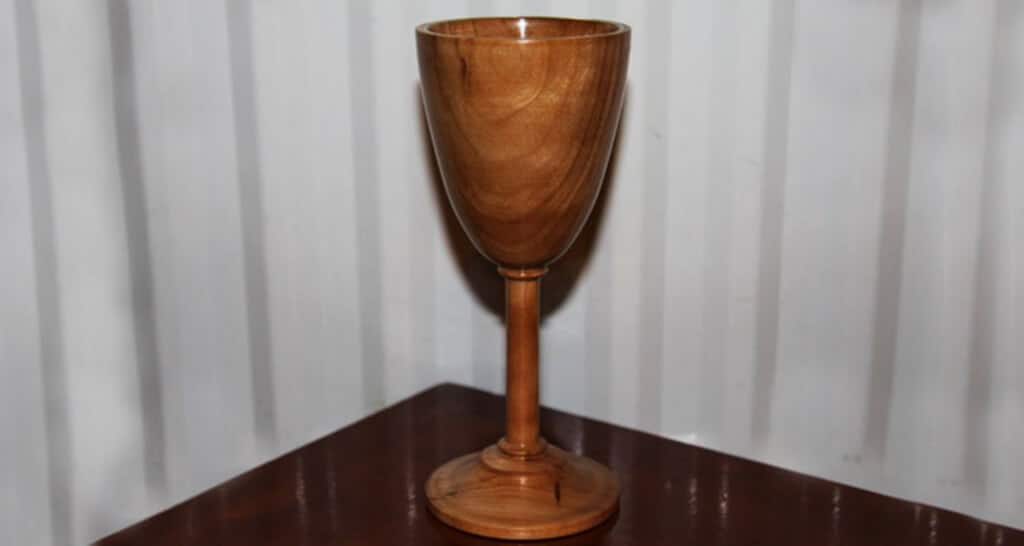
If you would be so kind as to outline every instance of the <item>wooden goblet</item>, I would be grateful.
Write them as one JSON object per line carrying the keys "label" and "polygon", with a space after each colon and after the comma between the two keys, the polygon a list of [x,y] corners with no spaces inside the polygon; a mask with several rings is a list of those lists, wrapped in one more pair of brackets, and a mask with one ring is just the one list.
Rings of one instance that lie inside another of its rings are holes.
{"label": "wooden goblet", "polygon": [[564,254],[586,222],[601,187],[620,116],[629,53],[630,29],[625,25],[611,22],[529,17],[454,20],[424,24],[416,29],[422,91],[429,128],[447,195],[459,221],[477,250],[496,264],[506,283],[507,374],[506,433],[496,445],[451,461],[436,469],[425,484],[429,507],[443,522],[474,534],[507,539],[544,539],[576,533],[595,526],[616,511],[620,486],[610,470],[592,460],[548,445],[539,434],[538,372],[539,285],[548,265]]}

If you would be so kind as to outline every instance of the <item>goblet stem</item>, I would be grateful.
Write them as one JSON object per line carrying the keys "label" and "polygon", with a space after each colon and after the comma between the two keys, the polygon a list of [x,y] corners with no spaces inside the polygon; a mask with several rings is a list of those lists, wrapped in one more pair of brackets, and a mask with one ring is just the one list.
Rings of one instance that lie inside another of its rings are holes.
{"label": "goblet stem", "polygon": [[506,435],[499,443],[499,448],[508,455],[525,457],[538,454],[544,450],[545,444],[539,433],[539,315],[540,277],[546,273],[546,268],[530,269],[513,269],[499,268],[499,272],[505,277],[506,291]]}

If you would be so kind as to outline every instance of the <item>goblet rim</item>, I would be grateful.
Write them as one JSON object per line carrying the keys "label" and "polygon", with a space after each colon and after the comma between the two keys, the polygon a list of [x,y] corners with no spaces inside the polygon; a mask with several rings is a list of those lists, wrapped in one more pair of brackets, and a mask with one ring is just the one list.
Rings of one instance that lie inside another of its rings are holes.
{"label": "goblet rim", "polygon": [[[467,40],[483,42],[527,43],[539,43],[599,39],[611,37],[629,33],[631,29],[627,24],[615,21],[600,19],[545,16],[495,16],[458,18],[438,20],[422,23],[416,27],[416,33],[438,38],[454,40]],[[439,31],[432,27],[446,24],[461,23],[472,21],[489,21],[505,20],[509,21],[530,20],[557,22],[591,23],[598,25],[606,25],[609,30],[590,33],[583,33],[553,36],[513,37],[490,35],[485,36]]]}

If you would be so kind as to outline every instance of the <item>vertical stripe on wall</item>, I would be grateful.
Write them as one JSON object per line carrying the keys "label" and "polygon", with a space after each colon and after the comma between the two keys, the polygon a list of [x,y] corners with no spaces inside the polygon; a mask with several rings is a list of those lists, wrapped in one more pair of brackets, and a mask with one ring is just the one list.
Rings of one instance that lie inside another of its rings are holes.
{"label": "vertical stripe on wall", "polygon": [[672,10],[671,69],[669,76],[669,120],[666,134],[668,153],[665,232],[665,265],[663,345],[664,364],[661,377],[661,431],[670,437],[702,442],[696,435],[702,348],[702,302],[704,271],[706,211],[705,207],[708,175],[710,113],[708,107],[711,90],[712,26],[711,22],[714,4],[700,1],[674,3]]}
{"label": "vertical stripe on wall", "polygon": [[415,389],[422,389],[435,383],[440,376],[435,356],[436,351],[434,287],[436,283],[435,249],[439,232],[438,206],[444,203],[435,203],[433,156],[423,133],[424,126],[415,117],[419,112],[421,97],[418,82],[409,80],[408,73],[416,74],[418,70],[413,28],[421,22],[436,19],[431,6],[420,2],[412,2],[407,8],[406,24],[398,30],[408,36],[407,61],[401,79],[399,103],[404,100],[409,107],[404,111],[405,115],[413,114],[413,120],[402,119],[408,127],[409,154],[405,160],[409,173],[406,178],[410,195],[410,220],[407,225],[407,235],[410,241],[410,261],[417,266],[404,268],[404,274],[410,276],[411,338],[410,358]]}
{"label": "vertical stripe on wall", "polygon": [[711,53],[707,109],[711,120],[706,134],[707,166],[706,177],[698,183],[705,184],[703,205],[705,212],[700,308],[701,324],[700,328],[701,350],[699,357],[700,372],[696,379],[700,387],[697,395],[696,428],[703,431],[722,431],[722,410],[726,387],[724,383],[728,356],[728,324],[731,305],[729,292],[732,225],[733,221],[732,198],[734,187],[734,146],[736,123],[735,115],[737,44],[735,27],[737,2],[730,1],[715,2],[711,15]]}
{"label": "vertical stripe on wall", "polygon": [[[164,94],[160,92],[164,63],[159,61],[160,41],[154,27],[156,23],[151,3],[141,2],[130,5],[132,9],[117,12],[118,16],[128,18],[132,31],[132,54],[139,143],[134,150],[119,148],[119,153],[138,153],[142,178],[135,180],[124,180],[131,172],[121,172],[123,183],[141,186],[137,197],[145,195],[145,201],[131,202],[131,206],[144,207],[138,214],[145,217],[150,247],[147,251],[151,260],[152,292],[156,350],[160,362],[165,363],[160,372],[158,386],[163,418],[162,425],[149,421],[143,423],[144,427],[162,427],[165,440],[165,471],[167,478],[167,492],[161,503],[184,493],[188,486],[185,432],[186,419],[182,402],[183,376],[181,366],[173,364],[182,361],[177,322],[181,319],[174,308],[175,257],[172,251],[175,233],[168,225],[171,210],[167,184],[174,178],[165,158],[162,145],[164,134],[159,116],[165,101]],[[122,75],[127,68],[112,65],[112,74]],[[111,20],[109,29],[112,33],[121,22]],[[122,196],[122,201],[131,200],[132,196]],[[126,223],[127,230],[135,228]]]}
{"label": "vertical stripe on wall", "polygon": [[[45,125],[58,265],[57,277],[62,301],[61,317],[64,355],[74,355],[74,364],[65,366],[71,444],[73,504],[78,497],[101,500],[123,499],[125,517],[139,517],[148,496],[161,497],[161,490],[146,488],[145,438],[140,438],[141,424],[140,368],[135,334],[127,219],[124,214],[124,191],[118,156],[113,71],[108,10],[84,6],[64,7],[55,2],[37,2],[40,60],[46,108]],[[72,542],[79,542],[103,528],[107,510],[102,502],[87,510],[71,510]],[[108,317],[97,322],[96,316]]]}
{"label": "vertical stripe on wall", "polygon": [[236,164],[243,252],[249,361],[251,373],[253,435],[259,445],[265,448],[275,447],[277,440],[276,414],[277,400],[274,390],[272,357],[273,349],[269,311],[265,240],[264,193],[264,181],[261,166],[261,135],[257,114],[251,4],[245,0],[230,0],[226,5],[228,10],[227,29],[232,80],[232,96]]}
{"label": "vertical stripe on wall", "polygon": [[1006,30],[1001,18],[1007,8],[1003,2],[997,2],[991,18],[987,97],[985,101],[984,131],[977,216],[978,223],[972,287],[974,295],[968,334],[966,407],[968,417],[964,423],[963,437],[965,441],[963,477],[966,492],[977,500],[983,499],[988,477],[988,454],[990,450],[990,401],[992,397],[992,381],[998,343],[996,290],[1004,286],[1000,274],[1000,238],[1005,231],[1003,214],[998,200],[1002,181],[996,177],[994,162],[999,135],[996,128],[999,122],[997,104],[1006,100],[1001,96],[1003,80],[999,73],[1000,66],[1006,62],[1004,49],[1000,48],[1006,38]]}
{"label": "vertical stripe on wall", "polygon": [[72,518],[72,462],[67,383],[61,314],[61,291],[59,285],[52,182],[48,156],[44,96],[38,24],[35,4],[28,0],[15,0],[14,15],[16,43],[19,59],[18,79],[20,83],[26,171],[31,213],[31,236],[33,243],[33,267],[35,278],[35,303],[38,315],[38,350],[43,392],[42,411],[45,418],[48,485],[51,536],[54,543],[69,543],[73,537]]}
{"label": "vertical stripe on wall", "polygon": [[113,1],[108,4],[108,21],[110,48],[113,107],[116,127],[117,153],[131,284],[131,305],[136,364],[138,370],[140,418],[144,450],[143,461],[147,490],[159,498],[167,492],[166,447],[163,394],[161,387],[162,364],[158,348],[158,331],[156,323],[150,237],[147,213],[147,198],[143,172],[136,93],[135,52],[130,3],[126,1]]}
{"label": "vertical stripe on wall", "polygon": [[768,3],[737,3],[734,8],[737,20],[731,37],[734,61],[725,81],[731,81],[736,90],[727,94],[731,100],[733,130],[725,132],[732,137],[730,163],[731,192],[725,196],[731,222],[722,227],[730,232],[722,238],[729,241],[729,254],[721,260],[728,265],[724,297],[727,310],[724,331],[722,398],[718,405],[721,428],[713,442],[723,449],[744,452],[749,446],[752,417],[751,408],[757,357],[755,350],[757,315],[756,300],[760,270],[758,245],[762,210],[762,187],[765,159],[764,127],[766,120],[765,99],[769,75],[766,70],[771,31],[772,6]]}
{"label": "vertical stripe on wall", "polygon": [[[962,507],[969,495],[963,482],[967,393],[967,372],[970,368],[968,338],[974,300],[974,275],[979,222],[978,210],[984,159],[986,110],[993,12],[988,9],[970,11],[966,4],[956,4],[945,10],[923,2],[921,14],[913,134],[913,147],[908,191],[906,245],[896,370],[884,472],[894,487],[919,490],[937,484],[936,496],[945,505]],[[933,454],[925,447],[941,441],[953,442],[939,454]],[[907,464],[919,464],[922,474],[901,473],[898,469]],[[960,99],[951,103],[946,99],[948,92]],[[958,29],[955,38],[946,35],[954,26]],[[963,69],[949,72],[951,62]]]}
{"label": "vertical stripe on wall", "polygon": [[[669,93],[668,79],[671,55],[659,55],[657,62],[651,62],[643,75],[650,97],[644,115],[644,166],[642,171],[644,199],[644,251],[642,264],[644,273],[640,290],[642,294],[639,350],[635,356],[639,393],[637,412],[637,425],[647,430],[660,430],[661,394],[660,378],[664,367],[663,337],[665,273],[665,233],[668,160],[667,132]],[[671,44],[671,3],[651,4],[645,17],[647,32],[632,39],[647,41],[649,51]]]}
{"label": "vertical stripe on wall", "polygon": [[[869,381],[872,310],[878,222],[884,172],[886,118],[896,6],[850,5],[834,9],[809,1],[797,6],[792,69],[788,156],[779,300],[778,360],[772,408],[773,440],[770,451],[777,460],[802,466],[823,465],[815,470],[849,480],[861,474],[863,457],[860,451],[865,399]],[[820,443],[813,462],[792,451],[793,435],[811,432]],[[816,148],[815,143],[827,141],[832,146]],[[847,56],[852,49],[860,52],[854,59]],[[820,408],[831,408],[827,418]],[[880,19],[894,23],[880,25]]]}
{"label": "vertical stripe on wall", "polygon": [[377,173],[375,144],[377,140],[377,128],[374,115],[373,96],[374,68],[369,61],[375,44],[369,4],[352,2],[346,15],[349,53],[350,81],[360,83],[352,85],[350,90],[352,121],[352,158],[355,182],[355,230],[360,239],[357,260],[359,268],[359,308],[361,312],[362,379],[365,410],[371,411],[381,407],[385,402],[386,390],[382,382],[385,375],[381,367],[388,365],[383,360],[384,352],[382,332],[380,261],[381,245],[377,214],[378,190],[376,186]]}
{"label": "vertical stripe on wall", "polygon": [[317,304],[319,319],[319,345],[314,356],[318,363],[325,403],[320,415],[313,415],[318,422],[316,433],[324,433],[363,415],[366,397],[359,386],[363,384],[362,310],[356,305],[361,288],[357,256],[362,239],[355,227],[357,180],[354,170],[351,95],[352,85],[348,36],[338,32],[338,22],[346,18],[346,6],[330,0],[321,0],[306,10],[308,50],[313,61],[306,65],[312,99],[313,131],[311,138],[313,173],[317,181],[313,198],[320,211],[315,219],[317,230],[314,240],[317,270],[310,280],[313,285],[311,293]]}
{"label": "vertical stripe on wall", "polygon": [[[643,240],[644,191],[647,183],[643,178],[643,147],[646,131],[646,113],[649,98],[646,92],[648,66],[652,62],[648,54],[649,43],[645,40],[648,4],[630,9],[617,2],[615,11],[604,16],[609,19],[624,18],[638,39],[631,39],[630,74],[627,85],[616,155],[618,178],[607,190],[608,228],[605,241],[597,243],[597,252],[608,256],[610,273],[608,291],[614,321],[609,329],[610,386],[608,399],[611,421],[616,422],[635,422],[640,394],[636,359],[640,351],[640,317],[642,301],[643,265],[643,245],[636,243]],[[626,290],[619,290],[615,287],[632,287]]]}
{"label": "vertical stripe on wall", "polygon": [[763,446],[771,433],[771,403],[774,392],[778,364],[779,298],[781,278],[782,235],[785,216],[785,189],[788,172],[788,149],[791,76],[795,18],[795,0],[779,0],[773,3],[772,27],[767,70],[769,81],[765,96],[764,163],[759,251],[759,280],[757,294],[757,321],[755,341],[755,357],[758,363],[754,375],[751,433],[753,446]]}
{"label": "vertical stripe on wall", "polygon": [[862,448],[865,460],[879,468],[885,457],[893,390],[893,379],[896,357],[904,261],[907,192],[912,148],[913,102],[916,86],[918,40],[921,2],[912,0],[901,4],[896,32],[890,81],[889,113],[885,139],[886,151],[880,208],[881,212],[879,231],[871,356],[864,434]]}
{"label": "vertical stripe on wall", "polygon": [[[202,236],[208,240],[199,261],[203,268],[201,275],[210,276],[216,270],[220,279],[196,295],[208,298],[208,306],[197,309],[209,322],[200,323],[201,333],[193,333],[201,344],[213,348],[211,358],[205,363],[208,375],[216,386],[201,395],[217,401],[218,406],[228,415],[220,426],[210,427],[210,437],[215,438],[213,445],[225,450],[232,458],[217,470],[220,475],[231,475],[255,449],[254,429],[251,398],[253,394],[248,336],[241,211],[238,196],[238,179],[232,96],[230,43],[226,34],[228,12],[223,4],[196,1],[188,7],[188,17],[193,35],[190,62],[196,75],[195,103],[198,114],[190,130],[207,135],[206,145],[189,151],[194,157],[191,167],[196,174],[196,188],[190,188],[187,198],[193,210],[202,211]],[[247,431],[239,436],[224,436],[221,428]],[[198,420],[204,413],[200,410],[187,413],[191,419]],[[190,283],[196,271],[188,274]],[[195,389],[188,389],[189,400]]]}
{"label": "vertical stripe on wall", "polygon": [[[222,4],[170,4],[141,2],[132,5],[131,17],[136,29],[135,53],[143,180],[131,182],[145,185],[150,238],[158,345],[162,362],[168,362],[161,374],[167,447],[167,467],[170,499],[181,498],[209,480],[237,472],[241,463],[253,455],[251,383],[245,307],[244,264],[237,185],[226,12]],[[195,471],[206,449],[222,451],[224,457]],[[245,430],[243,435],[226,435],[223,430]],[[213,421],[203,417],[211,412],[224,416]]]}
{"label": "vertical stripe on wall", "polygon": [[[0,475],[0,489],[5,510],[0,519],[3,530],[0,539],[15,544],[52,542],[53,530],[50,502],[48,436],[41,361],[40,324],[37,303],[33,219],[25,125],[27,112],[22,97],[23,85],[0,85],[0,114],[4,121],[0,126],[0,244],[4,253],[0,263],[0,282],[5,288],[0,294],[0,331],[0,395],[6,404],[0,422],[0,434],[19,441],[6,443],[0,459],[5,469]],[[0,34],[3,45],[0,49],[0,74],[5,81],[19,82],[23,55],[16,30],[15,1],[0,2]]]}
{"label": "vertical stripe on wall", "polygon": [[[1024,367],[1020,366],[1024,327],[1024,252],[1020,243],[1024,238],[1024,187],[1017,182],[1024,176],[1024,162],[1017,151],[1024,145],[1024,102],[1020,94],[1013,92],[1024,84],[1024,11],[1018,3],[1004,0],[997,3],[993,17],[991,83],[988,113],[986,165],[991,192],[980,205],[993,207],[983,215],[987,224],[982,233],[990,260],[992,279],[986,289],[992,297],[989,322],[993,330],[987,334],[975,324],[979,338],[977,351],[991,351],[991,376],[986,400],[976,392],[969,400],[973,412],[981,403],[987,411],[988,422],[978,424],[987,428],[988,443],[985,452],[971,456],[976,460],[985,457],[987,467],[981,491],[987,505],[1007,518],[1024,511],[1024,477],[1014,470],[1024,455],[1024,448],[1004,432],[1017,426],[1024,415],[1024,403],[1018,394],[1024,390]],[[1009,480],[1002,477],[1016,472],[1018,480]],[[986,349],[979,346],[990,341],[993,345]],[[976,283],[987,282],[977,278]]]}
{"label": "vertical stripe on wall", "polygon": [[[586,371],[584,413],[603,420],[611,420],[612,373],[614,358],[611,347],[613,304],[611,291],[612,283],[612,258],[606,249],[611,243],[611,236],[607,228],[612,219],[611,198],[617,191],[617,182],[621,180],[622,171],[620,162],[624,129],[630,111],[631,93],[631,76],[627,82],[622,117],[601,194],[592,214],[592,234],[590,238],[592,271],[590,280],[584,284],[587,301],[583,326],[585,349],[584,367]],[[614,2],[599,0],[590,0],[589,17],[615,20]],[[636,73],[633,61],[636,53],[631,53],[630,75]],[[634,21],[623,21],[632,25]]]}
{"label": "vertical stripe on wall", "polygon": [[310,57],[307,39],[295,39],[309,36],[304,9],[289,9],[277,4],[254,4],[251,18],[253,41],[252,61],[255,88],[258,92],[254,112],[258,125],[263,128],[289,127],[288,131],[270,129],[261,132],[259,163],[263,196],[260,209],[254,211],[265,226],[267,294],[267,305],[270,322],[270,382],[275,388],[274,397],[275,427],[282,430],[277,441],[286,446],[301,440],[292,434],[308,429],[324,408],[324,393],[307,390],[306,385],[319,380],[315,354],[319,353],[321,321],[316,307],[319,284],[313,281],[320,267],[313,245],[322,235],[316,231],[315,215],[300,213],[317,206],[316,191],[317,180],[313,173],[314,115],[312,105],[315,99],[307,77]]}
{"label": "vertical stripe on wall", "polygon": [[[411,223],[413,207],[420,207],[424,204],[414,201],[415,188],[426,181],[419,167],[423,164],[419,151],[418,134],[410,130],[398,131],[381,131],[376,134],[378,140],[374,148],[379,167],[377,215],[380,220],[381,240],[390,246],[381,256],[381,283],[388,288],[382,292],[382,315],[385,373],[384,383],[387,387],[387,401],[392,402],[412,394],[417,388],[417,353],[420,349],[414,345],[414,289],[417,274],[423,273],[429,278],[432,262],[417,263],[412,258],[415,240]],[[397,127],[409,123],[408,114],[416,104],[414,100],[415,85],[410,76],[416,74],[417,69],[413,28],[416,22],[415,3],[398,0],[373,2],[372,17],[375,34],[394,37],[386,46],[373,48],[374,82],[368,82],[375,88],[373,105],[377,112],[377,122],[384,127]]]}

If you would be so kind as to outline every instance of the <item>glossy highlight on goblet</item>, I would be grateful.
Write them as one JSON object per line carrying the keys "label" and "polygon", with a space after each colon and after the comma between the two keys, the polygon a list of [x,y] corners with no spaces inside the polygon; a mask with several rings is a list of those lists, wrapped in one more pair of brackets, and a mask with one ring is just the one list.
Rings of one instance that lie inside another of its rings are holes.
{"label": "glossy highlight on goblet", "polygon": [[443,522],[472,534],[508,539],[543,539],[575,534],[598,525],[616,511],[620,486],[613,472],[596,461],[548,444],[539,434],[539,286],[548,266],[566,252],[585,224],[601,188],[621,113],[629,51],[630,29],[621,23],[549,18],[521,17],[452,20],[421,25],[416,29],[422,93],[427,120],[445,189],[459,222],[477,250],[496,264],[506,283],[506,436],[482,451],[458,457],[436,469],[425,484],[429,509]]}

